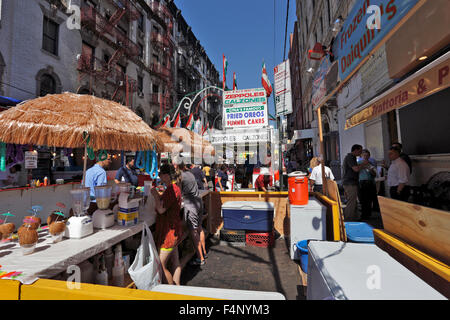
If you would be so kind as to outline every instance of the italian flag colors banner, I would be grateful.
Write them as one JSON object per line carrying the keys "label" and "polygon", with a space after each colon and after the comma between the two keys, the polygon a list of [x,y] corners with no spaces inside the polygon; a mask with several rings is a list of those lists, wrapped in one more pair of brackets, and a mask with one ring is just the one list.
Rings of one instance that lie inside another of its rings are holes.
{"label": "italian flag colors banner", "polygon": [[269,79],[267,73],[265,64],[263,61],[262,68],[262,84],[266,92],[267,97],[271,97],[270,96],[272,92],[272,87]]}
{"label": "italian flag colors banner", "polygon": [[180,114],[181,113],[178,113],[177,117],[173,126],[175,128],[179,128],[181,127]]}
{"label": "italian flag colors banner", "polygon": [[233,72],[233,90],[237,90],[237,87],[236,76],[235,72]]}
{"label": "italian flag colors banner", "polygon": [[206,125],[206,127],[202,128],[202,135],[203,137],[209,128],[209,121]]}
{"label": "italian flag colors banner", "polygon": [[186,125],[186,129],[190,130],[192,131],[194,127],[194,123],[193,114],[191,114],[188,119],[188,121]]}
{"label": "italian flag colors banner", "polygon": [[164,123],[163,123],[162,127],[168,127],[169,129],[170,125],[170,116],[168,115],[166,115],[164,119]]}
{"label": "italian flag colors banner", "polygon": [[225,56],[223,54],[223,88],[225,91],[226,81],[226,76],[228,64],[228,62]]}

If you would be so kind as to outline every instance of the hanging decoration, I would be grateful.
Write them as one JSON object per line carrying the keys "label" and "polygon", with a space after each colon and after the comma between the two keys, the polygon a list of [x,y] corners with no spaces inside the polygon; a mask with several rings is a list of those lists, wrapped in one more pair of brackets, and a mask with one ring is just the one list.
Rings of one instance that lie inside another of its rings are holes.
{"label": "hanging decoration", "polygon": [[145,172],[146,171],[149,175],[151,171],[151,160],[150,153],[149,149],[146,153]]}
{"label": "hanging decoration", "polygon": [[151,169],[150,175],[153,180],[156,180],[158,177],[158,166],[157,155],[155,149],[156,151],[156,146],[155,146],[152,151],[152,171]]}
{"label": "hanging decoration", "polygon": [[[90,140],[90,136],[87,132],[83,132],[83,139],[86,141],[88,158],[91,160],[95,160],[95,153],[92,147],[89,146]],[[98,157],[99,161],[103,161],[107,159],[108,154],[106,150],[104,149],[100,150],[99,151]]]}
{"label": "hanging decoration", "polygon": [[145,152],[141,151],[139,151],[136,153],[136,157],[135,166],[139,169],[144,169],[145,165]]}
{"label": "hanging decoration", "polygon": [[[204,93],[212,90],[216,90],[222,93],[225,91],[223,89],[215,86],[209,86],[201,90],[189,93],[183,97],[177,106],[167,112],[162,118],[162,120],[154,127],[170,127],[170,123],[174,121],[181,112],[181,106],[186,112],[182,113],[187,115],[185,116],[180,115],[180,118],[190,117],[191,115],[195,115],[198,111],[198,105],[195,111],[192,110],[194,103],[200,95]],[[170,113],[174,111],[173,115],[171,118]],[[208,94],[204,97],[212,95]],[[188,119],[188,125],[190,122]]]}
{"label": "hanging decoration", "polygon": [[0,171],[5,171],[6,169],[6,143],[2,142],[0,142]]}

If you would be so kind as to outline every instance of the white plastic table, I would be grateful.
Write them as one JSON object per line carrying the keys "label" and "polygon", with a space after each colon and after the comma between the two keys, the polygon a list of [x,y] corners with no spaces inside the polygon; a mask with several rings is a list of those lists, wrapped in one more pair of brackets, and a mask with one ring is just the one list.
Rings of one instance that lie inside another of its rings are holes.
{"label": "white plastic table", "polygon": [[[9,273],[14,271],[22,273],[14,279],[26,284],[31,284],[39,278],[49,279],[66,270],[69,266],[78,264],[97,254],[122,241],[142,231],[144,222],[140,222],[136,225],[127,227],[116,225],[104,230],[94,229],[94,233],[81,239],[71,239],[63,238],[63,240],[57,243],[52,243],[47,230],[39,231],[39,241],[33,253],[23,256],[18,240],[14,240],[11,242],[0,243],[0,259],[1,271]],[[1,279],[11,279],[10,277],[4,278]]]}

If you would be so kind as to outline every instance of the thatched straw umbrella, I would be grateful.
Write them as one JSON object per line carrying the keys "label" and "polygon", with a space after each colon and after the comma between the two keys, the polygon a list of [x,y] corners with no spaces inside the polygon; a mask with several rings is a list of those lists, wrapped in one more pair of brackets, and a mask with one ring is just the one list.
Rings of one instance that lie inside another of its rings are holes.
{"label": "thatched straw umbrella", "polygon": [[86,133],[90,136],[89,145],[93,150],[128,150],[132,151],[153,149],[154,145],[162,146],[155,133],[143,120],[127,107],[113,101],[102,99],[89,95],[82,95],[67,92],[60,94],[56,94],[25,101],[6,111],[0,113],[0,141],[7,143],[43,145],[54,147],[77,148],[85,147],[83,178],[84,182],[86,167]]}
{"label": "thatched straw umbrella", "polygon": [[184,128],[172,128],[162,127],[157,130],[157,137],[163,146],[161,149],[158,144],[158,151],[161,152],[180,153],[184,151],[191,152],[192,155],[198,155],[203,156],[204,154],[214,156],[216,152],[210,142],[205,139],[201,136],[191,131]]}

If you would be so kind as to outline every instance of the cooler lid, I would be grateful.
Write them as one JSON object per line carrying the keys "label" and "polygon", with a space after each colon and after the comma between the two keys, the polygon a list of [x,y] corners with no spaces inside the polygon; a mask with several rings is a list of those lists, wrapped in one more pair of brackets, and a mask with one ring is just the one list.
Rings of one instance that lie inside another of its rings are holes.
{"label": "cooler lid", "polygon": [[306,176],[307,176],[307,173],[305,173],[301,171],[295,171],[293,172],[289,174],[288,173],[288,177]]}
{"label": "cooler lid", "polygon": [[324,207],[324,205],[319,201],[313,197],[310,197],[307,204],[305,205],[295,205],[291,204],[291,209],[296,209],[298,208],[304,210],[322,210]]}
{"label": "cooler lid", "polygon": [[222,204],[222,209],[230,209],[249,210],[274,210],[274,203],[270,202],[258,201],[229,201]]}

